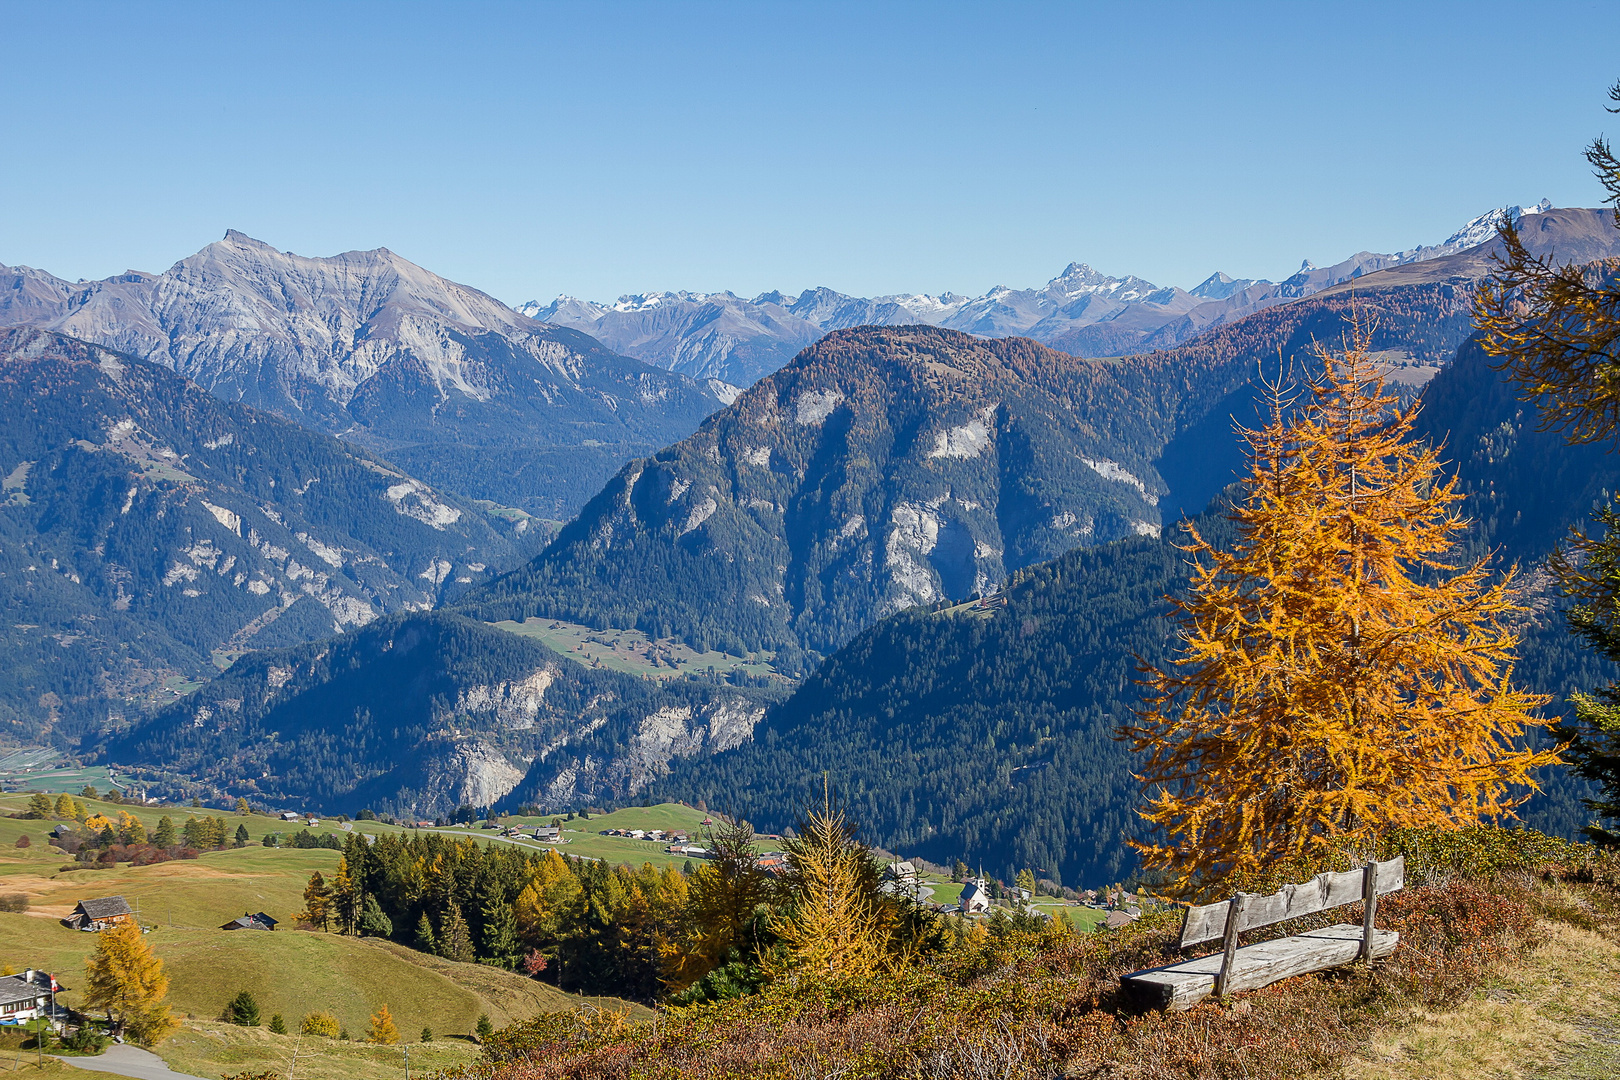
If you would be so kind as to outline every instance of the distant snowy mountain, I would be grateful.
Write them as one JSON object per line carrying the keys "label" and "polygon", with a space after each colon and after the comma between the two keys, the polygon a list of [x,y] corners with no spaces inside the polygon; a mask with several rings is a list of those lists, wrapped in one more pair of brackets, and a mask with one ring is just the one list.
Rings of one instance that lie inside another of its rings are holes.
{"label": "distant snowy mountain", "polygon": [[1113,277],[1076,261],[1040,288],[1021,289],[998,285],[981,296],[905,294],[860,299],[823,287],[792,295],[771,291],[748,300],[731,293],[654,292],[624,296],[610,305],[563,296],[546,305],[532,300],[515,310],[536,320],[587,332],[615,351],[697,378],[745,387],[779,367],[828,331],[864,325],[937,325],[986,337],[1026,336],[1077,356],[1106,356],[1177,345],[1206,330],[1275,303],[1287,302],[1374,271],[1450,255],[1490,242],[1500,222],[1546,211],[1551,205],[1545,200],[1533,207],[1504,206],[1478,216],[1443,242],[1386,255],[1363,251],[1328,267],[1316,267],[1306,259],[1298,272],[1283,282],[1232,278],[1218,271],[1193,290],[1158,286],[1136,276]]}

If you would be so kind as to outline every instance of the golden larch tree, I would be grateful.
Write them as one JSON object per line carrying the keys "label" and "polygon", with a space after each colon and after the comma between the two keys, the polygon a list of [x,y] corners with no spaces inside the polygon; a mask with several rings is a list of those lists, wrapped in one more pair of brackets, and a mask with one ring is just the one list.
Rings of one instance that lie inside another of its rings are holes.
{"label": "golden larch tree", "polygon": [[162,970],[162,962],[146,944],[139,926],[132,922],[122,922],[100,933],[95,952],[86,960],[87,976],[83,1005],[85,1011],[105,1011],[119,1028],[127,1031],[143,1044],[150,1046],[163,1042],[178,1025],[164,1001],[170,982]]}
{"label": "golden larch tree", "polygon": [[[1571,443],[1609,441],[1620,426],[1620,259],[1608,258],[1584,265],[1558,263],[1554,255],[1538,259],[1524,246],[1516,222],[1508,219],[1499,229],[1501,248],[1493,273],[1480,283],[1474,294],[1474,319],[1482,346],[1518,384],[1522,398],[1538,402],[1543,429],[1561,431]],[[1620,158],[1601,136],[1588,145],[1585,156],[1608,193],[1605,201],[1614,206],[1613,222],[1620,228]],[[1620,84],[1609,89],[1610,112],[1620,113]]]}
{"label": "golden larch tree", "polygon": [[1554,752],[1523,749],[1525,731],[1545,726],[1531,712],[1548,699],[1516,690],[1511,681],[1516,636],[1503,621],[1515,611],[1510,572],[1497,578],[1484,558],[1458,566],[1452,552],[1467,523],[1455,511],[1456,481],[1443,479],[1439,451],[1412,438],[1417,406],[1395,411],[1359,324],[1343,356],[1317,351],[1325,367],[1295,411],[1274,391],[1271,423],[1244,434],[1251,459],[1242,501],[1232,512],[1237,536],[1231,550],[1220,550],[1190,528],[1194,570],[1189,596],[1174,602],[1182,620],[1179,654],[1166,671],[1147,667],[1148,701],[1127,734],[1145,757],[1139,777],[1149,795],[1142,815],[1162,832],[1164,842],[1136,844],[1147,867],[1169,871],[1174,889],[1211,895],[1283,859],[1305,857],[1328,845],[1369,842],[1396,826],[1458,826],[1511,814],[1536,767],[1558,760]]}
{"label": "golden larch tree", "polygon": [[399,1033],[388,1006],[384,1002],[371,1017],[371,1023],[365,1037],[366,1042],[379,1044],[392,1045],[399,1042]]}
{"label": "golden larch tree", "polygon": [[874,974],[885,962],[888,943],[895,929],[895,915],[880,900],[871,852],[856,839],[854,826],[840,806],[834,805],[824,786],[823,805],[809,810],[798,824],[797,836],[785,842],[789,867],[788,883],[795,897],[789,914],[771,919],[770,927],[787,950],[784,957],[765,957],[765,970],[773,979],[793,974],[816,984],[862,978]]}

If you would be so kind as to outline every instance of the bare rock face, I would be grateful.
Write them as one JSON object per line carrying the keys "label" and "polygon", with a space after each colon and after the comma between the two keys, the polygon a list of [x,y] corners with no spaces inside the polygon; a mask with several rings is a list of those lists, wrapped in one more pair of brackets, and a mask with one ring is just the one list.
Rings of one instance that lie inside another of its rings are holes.
{"label": "bare rock face", "polygon": [[104,743],[101,751],[156,792],[183,798],[196,792],[171,786],[183,774],[217,795],[351,813],[365,807],[415,818],[445,815],[458,808],[537,803],[554,810],[632,796],[669,771],[672,761],[732,749],[748,739],[768,705],[786,692],[678,679],[661,683],[614,671],[588,668],[526,638],[443,611],[381,617],[332,640],[244,656],[211,683]]}
{"label": "bare rock face", "polygon": [[420,799],[412,808],[421,813],[463,806],[485,807],[495,805],[522,780],[524,773],[510,762],[497,748],[482,740],[470,739],[453,743],[442,752],[427,757],[426,780]]}
{"label": "bare rock face", "polygon": [[613,802],[633,797],[654,781],[668,775],[673,764],[680,759],[709,756],[737,747],[748,740],[765,713],[764,703],[722,691],[706,702],[669,702],[645,712],[623,738],[611,743],[604,740],[579,741],[553,751],[534,764],[524,782],[525,800],[546,809],[561,809],[596,802]]}
{"label": "bare rock face", "polygon": [[[570,497],[542,490],[570,468],[569,462],[535,457],[538,452],[582,451],[591,479],[604,479],[625,456],[681,438],[721,402],[706,385],[610,352],[584,333],[534,322],[478,290],[446,280],[385,249],[314,258],[294,255],[234,231],[161,274],[131,272],[101,281],[71,284],[30,268],[1,268],[0,324],[41,326],[168,366],[227,401],[239,401],[380,449],[414,470],[411,451],[440,471],[424,478],[479,497],[521,505],[525,489],[509,482],[528,465],[534,506],[553,514],[590,493],[566,482]],[[496,449],[510,459],[516,447],[535,451],[502,469],[479,469],[474,451]],[[607,459],[597,447],[631,447]]]}

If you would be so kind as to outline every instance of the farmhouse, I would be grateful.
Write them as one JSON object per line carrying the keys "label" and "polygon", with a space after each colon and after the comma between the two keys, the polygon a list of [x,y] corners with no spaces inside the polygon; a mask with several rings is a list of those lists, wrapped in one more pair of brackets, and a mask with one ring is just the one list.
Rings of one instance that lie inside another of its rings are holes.
{"label": "farmhouse", "polygon": [[23,974],[0,977],[0,1025],[17,1025],[52,1013],[51,992],[65,989],[45,972],[29,969]]}
{"label": "farmhouse", "polygon": [[888,879],[901,885],[916,885],[917,872],[913,863],[909,861],[897,861],[888,864],[885,870],[885,875]]}
{"label": "farmhouse", "polygon": [[71,915],[61,921],[66,927],[87,931],[99,931],[118,924],[135,921],[134,913],[122,895],[103,898],[79,901]]}
{"label": "farmhouse", "polygon": [[250,912],[221,926],[221,930],[235,930],[244,929],[273,931],[279,921],[263,912],[255,913]]}

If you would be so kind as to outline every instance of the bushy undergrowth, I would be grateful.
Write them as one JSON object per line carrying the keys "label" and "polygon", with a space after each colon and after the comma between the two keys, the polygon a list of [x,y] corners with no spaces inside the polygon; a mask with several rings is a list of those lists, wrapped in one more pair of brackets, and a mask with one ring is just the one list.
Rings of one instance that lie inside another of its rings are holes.
{"label": "bushy undergrowth", "polygon": [[[484,1058],[442,1080],[706,1080],[726,1077],[853,1078],[1102,1077],[1148,1080],[1303,1075],[1332,1069],[1366,1040],[1371,1030],[1423,1009],[1443,1008],[1471,991],[1492,968],[1536,947],[1545,918],[1613,931],[1620,926],[1620,856],[1518,830],[1473,829],[1391,837],[1376,855],[1407,854],[1409,888],[1381,899],[1377,924],[1402,935],[1397,952],[1386,961],[1297,978],[1223,1002],[1209,1001],[1183,1013],[1133,1013],[1119,996],[1119,975],[1175,961],[1179,920],[1173,912],[1149,917],[1119,932],[1083,935],[1052,924],[1040,930],[976,929],[945,950],[862,980],[826,986],[780,979],[750,996],[668,1010],[656,1020],[631,1024],[623,1014],[593,1010],[550,1014],[506,1028],[487,1041]],[[1247,936],[1254,940],[1362,917],[1357,904]]]}

